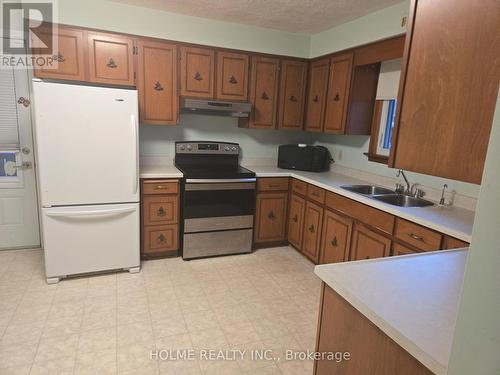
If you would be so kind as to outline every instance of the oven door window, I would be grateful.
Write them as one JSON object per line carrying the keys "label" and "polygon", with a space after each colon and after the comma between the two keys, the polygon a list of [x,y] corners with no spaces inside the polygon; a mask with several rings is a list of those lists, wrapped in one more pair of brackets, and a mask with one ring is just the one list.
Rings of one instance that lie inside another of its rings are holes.
{"label": "oven door window", "polygon": [[[255,204],[255,192],[254,188],[244,189],[229,189],[217,190],[217,187],[210,184],[203,187],[201,184],[186,184],[184,203],[184,218],[187,219],[213,217],[253,215]],[[190,189],[194,187],[195,191]],[[205,191],[204,187],[208,188]]]}

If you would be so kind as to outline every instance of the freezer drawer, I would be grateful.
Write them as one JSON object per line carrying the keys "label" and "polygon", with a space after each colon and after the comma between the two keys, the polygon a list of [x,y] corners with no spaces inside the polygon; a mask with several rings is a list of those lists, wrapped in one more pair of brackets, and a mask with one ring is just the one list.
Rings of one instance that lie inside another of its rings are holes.
{"label": "freezer drawer", "polygon": [[76,274],[118,269],[131,269],[138,268],[140,264],[139,207],[138,203],[124,204],[56,207],[42,209],[42,225],[47,280]]}

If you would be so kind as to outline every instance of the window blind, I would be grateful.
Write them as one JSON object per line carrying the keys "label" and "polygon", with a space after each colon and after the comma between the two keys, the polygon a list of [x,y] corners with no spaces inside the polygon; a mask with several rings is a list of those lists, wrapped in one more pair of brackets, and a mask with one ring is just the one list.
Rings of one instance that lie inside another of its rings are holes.
{"label": "window blind", "polygon": [[16,95],[14,75],[13,69],[0,69],[0,149],[19,149],[19,143],[18,118],[16,99]]}

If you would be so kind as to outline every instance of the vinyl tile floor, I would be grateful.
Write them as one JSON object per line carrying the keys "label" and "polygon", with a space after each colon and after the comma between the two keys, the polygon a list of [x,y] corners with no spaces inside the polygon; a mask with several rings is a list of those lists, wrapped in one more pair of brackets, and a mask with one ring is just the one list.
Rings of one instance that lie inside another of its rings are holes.
{"label": "vinyl tile floor", "polygon": [[174,258],[142,262],[142,271],[137,274],[122,272],[63,280],[57,285],[47,285],[44,276],[43,254],[41,250],[0,251],[0,375],[47,374],[135,374],[222,374],[312,374],[313,363],[308,360],[291,359],[287,354],[314,350],[321,284],[313,272],[313,264],[289,246],[257,250],[251,254],[186,261]]}

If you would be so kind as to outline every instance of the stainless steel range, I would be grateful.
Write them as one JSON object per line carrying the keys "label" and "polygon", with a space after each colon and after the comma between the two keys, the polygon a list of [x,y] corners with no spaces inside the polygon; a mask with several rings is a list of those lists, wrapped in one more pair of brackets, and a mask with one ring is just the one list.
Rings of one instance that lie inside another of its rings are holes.
{"label": "stainless steel range", "polygon": [[239,145],[235,143],[213,142],[176,142],[175,166],[184,173],[182,194],[183,232],[183,258],[185,259],[251,252],[252,243],[255,201],[255,186],[256,182],[255,173],[239,165]]}

